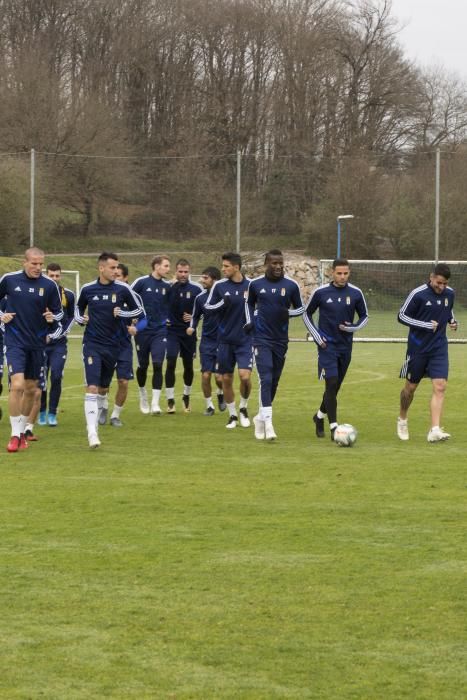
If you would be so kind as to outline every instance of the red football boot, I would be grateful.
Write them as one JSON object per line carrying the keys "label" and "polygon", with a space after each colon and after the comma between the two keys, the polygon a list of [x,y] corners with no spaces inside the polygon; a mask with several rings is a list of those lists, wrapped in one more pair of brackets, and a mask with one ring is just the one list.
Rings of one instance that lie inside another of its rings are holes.
{"label": "red football boot", "polygon": [[7,446],[7,452],[12,453],[17,452],[19,449],[20,444],[20,440],[21,439],[16,436],[11,436],[9,442]]}

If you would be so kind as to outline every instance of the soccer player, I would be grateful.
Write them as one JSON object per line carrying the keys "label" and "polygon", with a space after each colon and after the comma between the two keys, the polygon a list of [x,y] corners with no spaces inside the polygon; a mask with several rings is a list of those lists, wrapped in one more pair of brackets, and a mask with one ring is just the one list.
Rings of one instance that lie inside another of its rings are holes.
{"label": "soccer player", "polygon": [[184,386],[182,399],[185,413],[190,413],[190,397],[194,374],[193,364],[196,353],[196,334],[187,335],[186,331],[190,324],[192,316],[195,298],[203,291],[201,285],[190,282],[190,263],[183,257],[176,262],[175,276],[176,280],[171,286],[169,297],[169,311],[167,337],[167,362],[165,378],[166,390],[166,395],[168,403],[167,413],[171,414],[175,413],[175,373],[178,354],[181,358],[183,363],[183,374]]}
{"label": "soccer player", "polygon": [[284,274],[284,260],[281,250],[273,249],[266,253],[264,262],[265,274],[253,280],[249,284],[246,308],[246,321],[245,330],[252,331],[254,358],[260,381],[260,407],[259,414],[253,418],[256,439],[274,440],[277,436],[272,423],[273,411],[272,407],[285,361],[288,345],[288,333],[289,317],[302,315],[305,309],[298,284]]}
{"label": "soccer player", "polygon": [[[57,425],[57,412],[62,389],[62,381],[67,354],[67,337],[74,322],[75,294],[70,290],[60,285],[61,277],[61,266],[57,263],[51,263],[46,266],[46,273],[49,278],[56,282],[60,293],[64,316],[62,322],[62,332],[59,338],[49,339],[45,348],[46,358],[44,385],[41,395],[38,425],[48,425],[53,427]],[[50,383],[49,406],[47,414],[47,381],[50,372]],[[34,420],[28,421],[33,424]],[[30,427],[28,432],[32,432]]]}
{"label": "soccer player", "polygon": [[[115,398],[114,407],[110,419],[110,425],[114,427],[122,427],[123,425],[120,416],[128,394],[129,381],[134,378],[133,369],[133,351],[131,338],[135,336],[137,332],[137,325],[133,325],[132,319],[127,318],[121,321],[123,328],[120,350],[117,361],[115,373],[117,378],[117,390]],[[125,264],[119,263],[117,267],[116,280],[128,284],[129,269]],[[108,406],[108,390],[104,396],[103,405],[98,418],[99,425],[105,425],[107,420]],[[146,325],[145,318],[138,323]]]}
{"label": "soccer player", "polygon": [[[310,298],[303,318],[308,331],[318,347],[318,377],[325,380],[325,389],[320,407],[313,418],[317,438],[325,437],[324,419],[327,414],[332,440],[337,423],[337,396],[351,361],[353,341],[353,335],[368,323],[368,313],[365,299],[361,290],[349,283],[350,268],[347,259],[339,258],[333,261],[330,282],[317,288]],[[313,314],[319,309],[319,322],[317,326],[313,321]],[[355,323],[355,313],[359,319]]]}
{"label": "soccer player", "polygon": [[80,292],[75,311],[75,320],[86,327],[83,338],[83,358],[86,382],[86,389],[84,406],[89,446],[96,449],[101,443],[98,436],[98,412],[102,407],[103,399],[99,392],[108,389],[119,357],[122,338],[125,332],[121,319],[130,319],[144,315],[144,310],[140,300],[127,284],[116,280],[118,267],[118,256],[111,252],[102,252],[98,259],[98,267],[99,275],[96,281],[83,285]]}
{"label": "soccer player", "polygon": [[[156,255],[151,262],[151,274],[136,279],[132,284],[132,288],[142,300],[147,320],[147,325],[145,329],[138,332],[138,337],[135,341],[138,361],[136,373],[140,397],[140,410],[144,414],[160,415],[162,411],[160,407],[160,397],[163,380],[163,363],[165,358],[167,346],[167,323],[169,312],[169,297],[170,285],[165,278],[170,270],[170,259],[164,255]],[[153,365],[151,408],[149,405],[146,387],[145,388],[150,357]]]}
{"label": "soccer player", "polygon": [[220,411],[224,411],[226,407],[222,387],[222,377],[216,373],[217,351],[218,321],[216,312],[205,311],[205,306],[210,290],[215,282],[221,278],[220,270],[216,267],[211,266],[203,270],[200,281],[205,290],[196,297],[190,326],[185,332],[189,335],[193,335],[201,318],[203,319],[201,339],[199,348],[201,365],[201,381],[203,394],[206,402],[205,416],[212,416],[216,412],[212,398],[211,377],[214,372],[217,389],[217,398]]}
{"label": "soccer player", "polygon": [[448,355],[448,344],[446,334],[447,326],[455,332],[458,325],[453,313],[454,291],[448,285],[451,270],[446,264],[440,263],[434,267],[428,282],[412,290],[399,311],[398,318],[399,322],[409,327],[408,341],[405,361],[399,377],[407,379],[400,395],[400,413],[397,423],[397,434],[400,439],[405,441],[409,439],[407,415],[417,387],[424,376],[430,377],[432,384],[432,395],[430,404],[431,426],[426,439],[431,443],[447,440],[451,436],[440,427],[441,417],[447,383],[449,366]]}
{"label": "soccer player", "polygon": [[44,351],[48,337],[53,339],[61,333],[61,321],[63,314],[59,289],[54,281],[42,275],[44,263],[44,252],[35,246],[26,250],[23,263],[23,271],[7,273],[0,279],[0,300],[6,297],[6,310],[0,314],[1,321],[5,324],[5,339],[6,357],[9,374],[10,390],[8,403],[11,427],[11,436],[7,448],[8,453],[27,448],[28,443],[24,435],[27,418],[31,411],[37,386],[44,372]]}
{"label": "soccer player", "polygon": [[230,252],[222,255],[222,270],[225,279],[216,282],[213,286],[205,306],[208,311],[218,311],[219,324],[217,372],[222,375],[223,392],[229,415],[229,420],[225,428],[232,429],[237,427],[238,422],[233,385],[234,371],[236,364],[240,380],[240,403],[239,410],[241,427],[250,427],[247,405],[251,389],[251,376],[253,361],[252,342],[244,327],[246,323],[245,302],[250,281],[241,272],[242,260],[239,254]]}

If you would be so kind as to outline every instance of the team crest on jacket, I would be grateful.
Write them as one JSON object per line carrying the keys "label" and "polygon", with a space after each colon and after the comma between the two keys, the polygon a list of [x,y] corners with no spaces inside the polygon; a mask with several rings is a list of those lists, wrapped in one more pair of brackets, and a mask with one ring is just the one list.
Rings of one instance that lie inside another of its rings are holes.
{"label": "team crest on jacket", "polygon": [[448,306],[448,299],[446,296],[445,301],[445,306]]}
{"label": "team crest on jacket", "polygon": [[44,288],[39,288],[39,296],[43,296],[44,294]]}
{"label": "team crest on jacket", "polygon": [[191,292],[188,291],[186,295],[186,298],[189,299],[191,298]]}
{"label": "team crest on jacket", "polygon": [[285,288],[281,288],[281,296],[285,296],[286,294],[286,290]]}
{"label": "team crest on jacket", "polygon": [[116,294],[112,294],[112,303],[116,303],[117,299]]}
{"label": "team crest on jacket", "polygon": [[346,304],[349,305],[351,304],[351,300],[350,296],[347,296],[346,299]]}

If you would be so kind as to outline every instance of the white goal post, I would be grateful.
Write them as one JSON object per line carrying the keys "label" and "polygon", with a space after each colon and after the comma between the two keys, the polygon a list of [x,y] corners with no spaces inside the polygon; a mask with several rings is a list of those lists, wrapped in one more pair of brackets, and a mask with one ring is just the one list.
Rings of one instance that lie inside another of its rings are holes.
{"label": "white goal post", "polygon": [[[382,342],[405,343],[407,339],[407,328],[397,322],[398,311],[410,291],[427,281],[435,263],[430,260],[348,260],[351,268],[350,281],[363,291],[368,305],[369,321],[365,328],[354,336],[356,342]],[[458,333],[448,333],[449,343],[467,343],[467,261],[442,261],[449,265],[451,272],[449,283],[454,289],[456,293],[454,312],[459,324]],[[319,265],[319,273],[320,285],[329,281],[332,263],[332,259],[321,259]]]}

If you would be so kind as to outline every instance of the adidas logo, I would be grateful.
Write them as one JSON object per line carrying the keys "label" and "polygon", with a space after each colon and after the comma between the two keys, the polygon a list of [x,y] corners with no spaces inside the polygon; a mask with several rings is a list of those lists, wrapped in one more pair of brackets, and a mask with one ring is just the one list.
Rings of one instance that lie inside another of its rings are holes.
{"label": "adidas logo", "polygon": [[328,298],[326,302],[327,303],[333,303],[333,302],[332,298]]}
{"label": "adidas logo", "polygon": [[16,291],[21,291],[21,287],[19,286],[18,286],[13,290]]}
{"label": "adidas logo", "polygon": [[263,293],[266,293],[266,291],[263,287],[260,291],[261,295]]}
{"label": "adidas logo", "polygon": [[149,287],[145,289],[147,290],[145,291],[149,291],[149,292],[153,290]]}
{"label": "adidas logo", "polygon": [[426,306],[430,306],[432,305],[431,301],[427,301],[426,304]]}
{"label": "adidas logo", "polygon": [[95,295],[92,300],[99,300],[99,297],[96,295]]}

